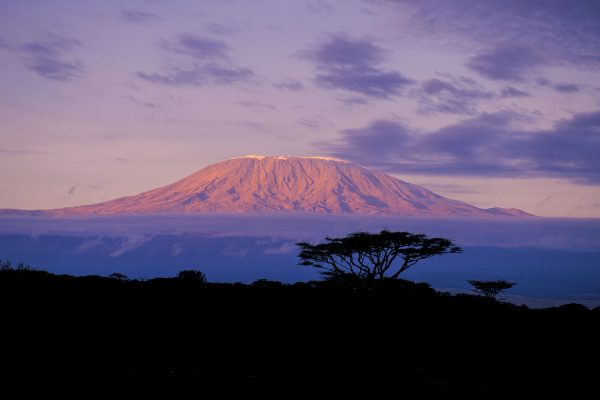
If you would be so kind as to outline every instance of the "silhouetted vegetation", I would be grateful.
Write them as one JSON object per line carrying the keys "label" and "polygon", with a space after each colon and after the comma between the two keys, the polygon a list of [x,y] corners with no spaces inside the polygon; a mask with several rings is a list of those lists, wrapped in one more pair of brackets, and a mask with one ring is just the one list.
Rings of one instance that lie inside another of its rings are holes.
{"label": "silhouetted vegetation", "polygon": [[183,270],[178,273],[177,277],[182,280],[201,283],[206,283],[207,279],[205,274],[199,270],[195,269],[189,269],[187,270]]}
{"label": "silhouetted vegetation", "polygon": [[[358,232],[352,233],[342,238],[335,238],[327,237],[325,243],[313,245],[306,242],[297,243],[301,250],[299,256],[302,265],[315,266],[326,277],[351,282],[363,280],[369,281],[389,277],[393,279],[399,278],[400,274],[420,261],[436,255],[458,253],[462,250],[446,238],[430,238],[423,234],[415,234],[407,232],[392,232],[384,230],[379,233]],[[399,261],[397,268],[393,268],[395,260]]]}
{"label": "silhouetted vegetation", "polygon": [[[159,385],[183,387],[198,396],[218,389],[221,395],[240,390],[246,395],[272,391],[285,398],[300,392],[321,393],[326,387],[338,396],[368,392],[368,397],[419,397],[433,395],[475,395],[484,398],[502,394],[554,394],[564,388],[575,399],[574,390],[593,390],[598,378],[600,308],[591,311],[579,304],[536,310],[473,295],[451,295],[435,291],[426,284],[391,278],[374,280],[369,284],[331,280],[287,284],[263,279],[250,284],[203,283],[199,285],[178,277],[141,280],[115,277],[57,275],[13,266],[0,269],[0,292],[3,346],[0,363],[0,375],[4,383],[23,379],[31,383],[18,388],[21,396],[47,378],[57,383],[82,385],[93,391],[124,383],[151,390]],[[477,362],[482,357],[494,357],[494,362]]]}
{"label": "silhouetted vegetation", "polygon": [[513,287],[513,286],[517,284],[503,280],[485,281],[471,280],[467,280],[473,287],[474,292],[485,297],[491,298],[495,298],[502,292]]}
{"label": "silhouetted vegetation", "polygon": [[116,280],[126,281],[130,279],[125,275],[121,273],[116,272],[109,275],[109,278],[118,279]]}
{"label": "silhouetted vegetation", "polygon": [[25,264],[22,262],[20,262],[13,266],[12,262],[8,260],[1,260],[0,258],[0,271],[33,271],[33,270],[29,265]]}

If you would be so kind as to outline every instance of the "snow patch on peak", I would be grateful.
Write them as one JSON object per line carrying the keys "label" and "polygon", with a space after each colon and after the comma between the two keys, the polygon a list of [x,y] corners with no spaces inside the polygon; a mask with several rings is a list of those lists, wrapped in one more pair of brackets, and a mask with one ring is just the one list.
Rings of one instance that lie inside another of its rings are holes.
{"label": "snow patch on peak", "polygon": [[247,155],[238,157],[234,157],[231,159],[249,158],[253,159],[257,159],[261,160],[265,158],[267,158],[268,157],[263,155],[249,154],[251,155]]}
{"label": "snow patch on peak", "polygon": [[276,159],[280,160],[297,159],[316,159],[329,161],[348,162],[342,159],[332,157],[314,156],[269,156],[253,154],[238,157],[234,157],[231,159],[237,159],[246,158],[262,160],[268,158]]}
{"label": "snow patch on peak", "polygon": [[298,157],[301,158],[317,159],[329,161],[348,162],[347,160],[337,158],[333,157],[314,156],[313,156],[307,156],[303,157]]}

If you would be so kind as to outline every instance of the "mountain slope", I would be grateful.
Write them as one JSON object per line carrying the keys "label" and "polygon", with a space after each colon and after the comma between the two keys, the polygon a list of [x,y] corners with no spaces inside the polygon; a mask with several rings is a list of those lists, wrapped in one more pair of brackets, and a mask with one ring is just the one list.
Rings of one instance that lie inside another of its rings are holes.
{"label": "mountain slope", "polygon": [[[475,216],[498,215],[529,215],[519,210],[495,208],[487,210],[481,209],[462,202],[442,197],[422,187],[398,180],[384,173],[367,169],[357,165],[339,160],[311,157],[281,157],[245,156],[210,165],[191,175],[172,184],[136,195],[91,205],[43,211],[46,215],[103,215],[114,214],[215,212],[233,213],[293,211],[324,213],[388,214],[405,215],[470,215]],[[4,210],[3,214],[19,212],[15,210]]]}

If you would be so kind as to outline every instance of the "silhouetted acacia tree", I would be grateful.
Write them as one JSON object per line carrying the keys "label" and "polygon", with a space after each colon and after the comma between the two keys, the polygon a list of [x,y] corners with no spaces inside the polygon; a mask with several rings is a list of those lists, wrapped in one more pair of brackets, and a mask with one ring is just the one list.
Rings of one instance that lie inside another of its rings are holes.
{"label": "silhouetted acacia tree", "polygon": [[503,291],[511,288],[517,284],[503,280],[487,281],[469,280],[468,281],[473,287],[473,291],[478,294],[490,298],[494,298]]}
{"label": "silhouetted acacia tree", "polygon": [[[400,274],[420,261],[433,256],[450,253],[458,253],[462,250],[453,244],[451,240],[443,238],[430,238],[423,234],[415,234],[407,232],[392,232],[384,230],[379,233],[355,232],[341,238],[335,238],[327,237],[325,243],[313,245],[305,242],[297,243],[301,250],[298,257],[302,260],[301,265],[309,265],[320,269],[323,275],[333,278],[347,276],[364,280],[382,279],[387,277],[397,279]],[[396,260],[400,261],[397,267],[393,267]]]}
{"label": "silhouetted acacia tree", "polygon": [[188,281],[193,281],[202,283],[206,283],[207,279],[205,274],[199,270],[195,269],[189,269],[187,270],[183,270],[178,273],[177,277],[180,279]]}
{"label": "silhouetted acacia tree", "polygon": [[110,273],[109,278],[110,278],[122,281],[128,281],[129,279],[126,275],[121,273],[116,272],[111,274]]}

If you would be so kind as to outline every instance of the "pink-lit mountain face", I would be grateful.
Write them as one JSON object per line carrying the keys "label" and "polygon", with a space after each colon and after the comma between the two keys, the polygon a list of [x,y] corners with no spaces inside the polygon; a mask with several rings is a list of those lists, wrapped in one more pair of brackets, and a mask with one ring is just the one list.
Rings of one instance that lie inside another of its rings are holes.
{"label": "pink-lit mountain face", "polygon": [[[481,209],[462,202],[440,196],[422,187],[396,179],[384,173],[364,168],[358,165],[340,160],[312,157],[283,157],[245,156],[224,161],[206,167],[193,174],[174,183],[136,195],[117,199],[97,204],[26,213],[61,216],[163,213],[248,213],[293,211],[317,213],[364,214],[380,214],[418,216],[522,216],[530,214],[514,209]],[[22,213],[15,210],[3,210],[1,214]]]}

